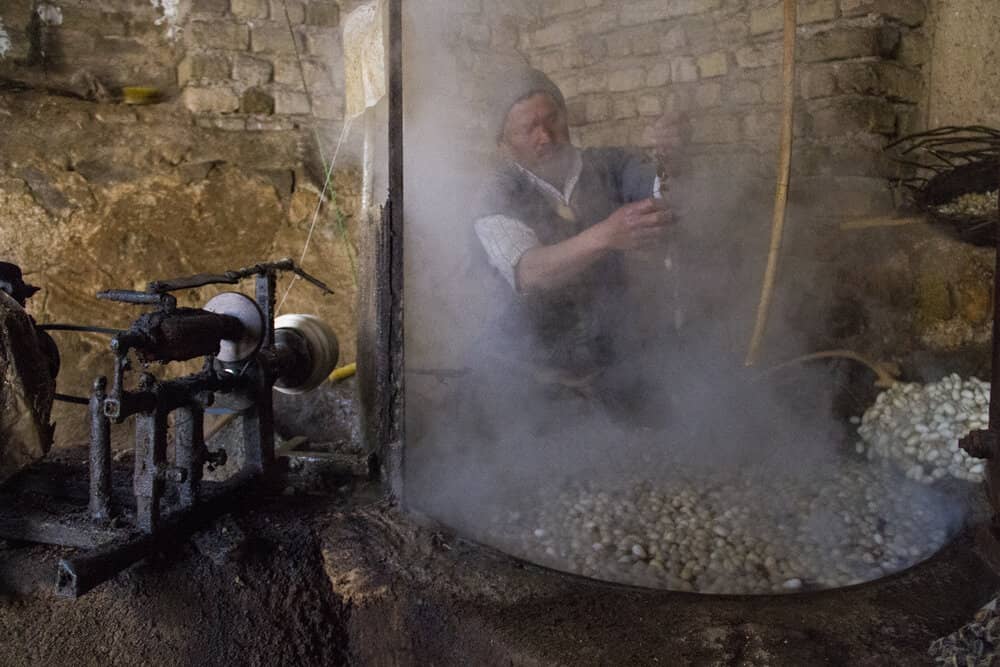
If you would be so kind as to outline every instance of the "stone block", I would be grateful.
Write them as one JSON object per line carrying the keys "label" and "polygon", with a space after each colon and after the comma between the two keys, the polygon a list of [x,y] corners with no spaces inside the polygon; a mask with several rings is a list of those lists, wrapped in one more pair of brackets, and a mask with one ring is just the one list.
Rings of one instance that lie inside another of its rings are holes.
{"label": "stone block", "polygon": [[800,6],[797,19],[798,25],[820,22],[831,21],[837,18],[837,4],[836,0],[815,0],[811,2],[805,2]]}
{"label": "stone block", "polygon": [[[231,0],[231,11],[234,16],[241,19],[267,19],[269,14],[269,4],[268,0]],[[285,18],[282,14],[277,18]]]}
{"label": "stone block", "polygon": [[276,90],[273,93],[275,105],[274,110],[276,114],[285,115],[294,115],[309,114],[311,110],[311,106],[308,96],[301,92],[293,91]]}
{"label": "stone block", "polygon": [[758,72],[769,72],[770,76],[765,76],[760,82],[761,92],[763,101],[767,104],[778,104],[782,102],[783,98],[783,87],[781,77],[780,68],[776,67],[758,70]]}
{"label": "stone block", "polygon": [[684,16],[706,13],[720,7],[722,0],[639,0],[626,3],[622,5],[619,19],[621,24],[625,26],[644,24]]}
{"label": "stone block", "polygon": [[655,88],[665,86],[670,82],[671,70],[670,64],[665,62],[658,62],[648,69],[646,79],[646,86]]}
{"label": "stone block", "polygon": [[779,112],[761,111],[747,114],[743,119],[743,129],[747,140],[758,144],[768,142],[776,144],[779,140],[781,116]]}
{"label": "stone block", "polygon": [[835,68],[824,64],[800,67],[799,84],[799,95],[806,99],[829,97],[835,95],[838,91],[837,77],[835,73]]}
{"label": "stone block", "polygon": [[880,98],[850,96],[823,101],[823,106],[810,107],[811,132],[814,137],[833,137],[844,136],[859,132],[888,135],[892,135],[896,130],[896,114],[892,103]]}
{"label": "stone block", "polygon": [[590,71],[579,74],[576,87],[579,93],[604,92],[609,89],[608,82],[609,77],[607,72],[603,71]]}
{"label": "stone block", "polygon": [[[274,20],[290,22],[294,25],[299,25],[305,23],[306,17],[305,3],[298,0],[270,0],[269,14]],[[286,17],[286,8],[288,16],[286,21]]]}
{"label": "stone block", "polygon": [[273,64],[269,60],[241,54],[236,56],[233,62],[233,70],[232,75],[234,80],[246,86],[258,86],[268,83],[272,80],[274,68]]}
{"label": "stone block", "polygon": [[249,42],[249,26],[223,21],[192,21],[184,31],[185,42],[189,48],[203,48],[208,45],[215,49],[226,50],[246,50]]}
{"label": "stone block", "polygon": [[630,31],[619,31],[605,36],[605,44],[610,57],[617,58],[632,55],[632,36]]}
{"label": "stone block", "polygon": [[726,99],[728,104],[741,105],[746,105],[759,104],[762,100],[760,85],[756,82],[745,80],[740,80],[726,87]]}
{"label": "stone block", "polygon": [[895,19],[911,27],[919,25],[925,21],[927,14],[927,8],[924,0],[840,0],[841,14],[846,17],[869,15],[876,15]]}
{"label": "stone block", "polygon": [[230,65],[228,57],[221,53],[189,53],[181,62],[178,67],[178,84],[183,87],[193,80],[198,81],[202,80],[217,81],[229,80],[230,75]]}
{"label": "stone block", "polygon": [[[750,34],[757,35],[784,30],[784,17],[783,4],[779,2],[771,6],[752,10],[750,14]],[[797,25],[801,25],[832,20],[837,17],[837,7],[836,0],[812,0],[799,3],[797,18]]]}
{"label": "stone block", "polygon": [[542,16],[546,18],[571,13],[585,9],[589,6],[587,0],[552,0],[541,5],[541,10]]}
{"label": "stone block", "polygon": [[604,40],[592,38],[581,38],[574,41],[569,49],[565,49],[565,65],[572,68],[579,67],[586,67],[602,63],[607,60],[607,49]]}
{"label": "stone block", "polygon": [[641,29],[632,31],[630,35],[632,46],[632,52],[636,55],[653,55],[659,53],[661,48],[662,30],[659,26],[654,27],[645,27]]}
{"label": "stone block", "polygon": [[256,114],[264,114],[268,115],[273,113],[275,108],[275,101],[273,96],[264,89],[256,87],[251,87],[245,91],[241,97],[240,106],[241,113]]}
{"label": "stone block", "polygon": [[306,33],[306,52],[310,55],[328,59],[339,56],[341,49],[340,34],[334,30],[314,30]]}
{"label": "stone block", "polygon": [[695,104],[700,108],[708,108],[720,106],[721,101],[721,84],[714,82],[710,82],[699,85],[696,90],[694,96]]}
{"label": "stone block", "polygon": [[492,28],[491,45],[494,49],[502,53],[515,51],[519,42],[520,34],[520,27],[515,19],[504,16],[499,18]]}
{"label": "stone block", "polygon": [[629,129],[626,123],[618,122],[609,122],[584,126],[577,129],[577,136],[581,144],[589,146],[619,146],[628,145],[630,136]]}
{"label": "stone block", "polygon": [[768,42],[770,43],[759,44],[743,47],[737,50],[735,54],[737,65],[742,68],[749,69],[763,67],[767,67],[781,64],[783,55],[782,44],[779,42]]}
{"label": "stone block", "polygon": [[572,40],[575,36],[573,28],[567,23],[556,23],[549,26],[528,33],[527,42],[531,48],[543,48],[567,43]]}
{"label": "stone block", "polygon": [[250,37],[251,50],[255,53],[268,53],[294,56],[296,48],[294,39],[299,41],[300,51],[305,49],[305,40],[299,32],[292,34],[284,23],[268,23],[266,24],[254,25]]}
{"label": "stone block", "polygon": [[922,100],[923,90],[923,79],[920,73],[903,67],[891,62],[864,62],[862,63],[838,63],[833,70],[839,91],[844,93],[886,97],[891,100],[907,102],[916,102]]}
{"label": "stone block", "polygon": [[618,17],[617,10],[613,9],[587,12],[574,21],[574,29],[577,35],[595,35],[605,33],[618,27]]}
{"label": "stone block", "polygon": [[692,110],[694,103],[694,95],[688,86],[687,88],[679,90],[675,89],[664,99],[664,109],[666,113],[685,112]]}
{"label": "stone block", "polygon": [[739,142],[742,136],[739,118],[731,116],[717,115],[695,117],[691,121],[693,131],[692,138],[693,143],[712,144],[726,144]]}
{"label": "stone block", "polygon": [[593,95],[586,98],[585,107],[585,119],[587,123],[592,123],[610,120],[612,116],[611,109],[611,102],[609,97],[604,95]]}
{"label": "stone block", "polygon": [[584,97],[576,97],[567,100],[567,118],[570,126],[575,126],[587,124],[587,99]]}
{"label": "stone block", "polygon": [[660,39],[660,49],[665,53],[677,52],[686,48],[688,42],[686,32],[683,27],[678,26],[669,29],[664,33]]}
{"label": "stone block", "polygon": [[182,98],[185,106],[192,113],[226,113],[238,110],[240,102],[239,98],[231,89],[223,87],[186,87],[182,94]]}
{"label": "stone block", "polygon": [[208,14],[221,15],[229,12],[229,0],[192,0],[191,11],[194,14]]}
{"label": "stone block", "polygon": [[698,69],[694,58],[690,57],[680,57],[671,60],[671,80],[675,83],[692,82],[698,80]]}
{"label": "stone block", "polygon": [[917,31],[911,31],[901,36],[897,58],[900,63],[907,66],[916,67],[921,66],[929,62],[929,57],[931,50],[930,42],[926,35]]}
{"label": "stone block", "polygon": [[613,92],[620,92],[634,90],[643,87],[646,74],[644,69],[640,67],[631,67],[629,68],[612,71],[608,76],[608,89]]}
{"label": "stone block", "polygon": [[618,119],[634,118],[638,113],[636,102],[634,98],[622,96],[615,96],[613,102],[613,118]]}
{"label": "stone block", "polygon": [[321,27],[332,28],[339,26],[340,20],[340,9],[338,4],[332,0],[312,0],[306,7],[306,22],[308,25]]}
{"label": "stone block", "polygon": [[697,57],[697,64],[700,78],[712,78],[725,75],[728,71],[728,54],[722,50]]}
{"label": "stone block", "polygon": [[784,22],[783,15],[783,7],[781,2],[772,6],[752,10],[750,13],[750,34],[757,35],[782,30]]}
{"label": "stone block", "polygon": [[731,45],[744,42],[750,33],[748,22],[744,16],[737,16],[732,18],[719,21],[716,25],[716,29],[720,39],[724,44]]}
{"label": "stone block", "polygon": [[840,27],[814,34],[800,41],[798,49],[798,57],[801,62],[820,62],[869,57],[890,57],[898,44],[899,34],[896,30],[882,26],[872,26],[868,27]]}
{"label": "stone block", "polygon": [[325,92],[343,88],[342,70],[337,66],[332,72],[325,64],[323,60],[306,59],[298,60],[294,58],[277,58],[274,62],[274,78],[276,83],[302,90],[302,81],[304,77],[310,91]]}
{"label": "stone block", "polygon": [[565,54],[563,49],[559,49],[551,52],[541,54],[534,59],[533,65],[544,72],[553,72],[572,67],[568,64],[565,64]]}
{"label": "stone block", "polygon": [[660,116],[663,112],[662,99],[658,95],[646,94],[640,96],[637,101],[637,111],[640,116]]}

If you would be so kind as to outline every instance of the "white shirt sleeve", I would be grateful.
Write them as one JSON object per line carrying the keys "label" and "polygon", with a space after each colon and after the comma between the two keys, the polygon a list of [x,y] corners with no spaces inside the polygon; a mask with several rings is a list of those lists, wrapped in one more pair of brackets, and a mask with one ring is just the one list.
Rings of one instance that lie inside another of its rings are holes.
{"label": "white shirt sleeve", "polygon": [[524,253],[532,248],[542,245],[534,231],[521,221],[504,215],[493,215],[478,219],[475,223],[475,232],[487,254],[491,265],[495,267],[515,291],[519,291],[516,281],[516,267]]}
{"label": "white shirt sleeve", "polygon": [[656,199],[660,199],[663,197],[662,192],[662,184],[661,179],[659,175],[657,175],[654,180],[652,190],[652,197]]}

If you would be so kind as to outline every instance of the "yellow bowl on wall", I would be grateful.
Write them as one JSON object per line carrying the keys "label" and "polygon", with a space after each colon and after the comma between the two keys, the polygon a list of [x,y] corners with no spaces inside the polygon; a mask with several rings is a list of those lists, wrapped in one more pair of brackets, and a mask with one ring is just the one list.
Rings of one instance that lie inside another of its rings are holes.
{"label": "yellow bowl on wall", "polygon": [[122,87],[123,101],[127,104],[150,104],[158,100],[159,94],[159,89],[152,87],[134,86]]}

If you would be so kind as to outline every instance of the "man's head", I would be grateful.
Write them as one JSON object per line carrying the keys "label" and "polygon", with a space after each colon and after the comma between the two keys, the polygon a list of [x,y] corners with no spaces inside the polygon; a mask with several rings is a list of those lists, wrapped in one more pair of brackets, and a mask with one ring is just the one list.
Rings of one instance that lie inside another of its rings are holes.
{"label": "man's head", "polygon": [[492,86],[496,139],[500,148],[521,165],[532,169],[540,167],[558,152],[559,147],[569,147],[569,138],[565,99],[556,84],[538,69],[516,67],[505,71],[495,78]]}
{"label": "man's head", "polygon": [[551,93],[546,91],[533,92],[514,103],[507,112],[500,140],[501,147],[516,161],[523,166],[530,169],[541,167],[555,159],[559,159],[570,142],[565,106],[555,99]]}

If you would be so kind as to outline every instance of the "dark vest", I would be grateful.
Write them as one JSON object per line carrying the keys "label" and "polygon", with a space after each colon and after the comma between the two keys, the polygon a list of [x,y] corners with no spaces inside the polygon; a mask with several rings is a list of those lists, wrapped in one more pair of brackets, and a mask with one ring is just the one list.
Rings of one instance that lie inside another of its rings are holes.
{"label": "dark vest", "polygon": [[[607,366],[614,361],[617,333],[628,326],[623,257],[617,252],[606,255],[566,287],[539,293],[520,296],[507,289],[508,301],[496,325],[496,334],[488,343],[501,354],[536,365],[561,369],[579,373]],[[642,156],[619,149],[587,149],[582,152],[582,172],[570,200],[575,219],[568,220],[560,213],[558,204],[514,164],[502,169],[488,190],[481,215],[501,214],[517,219],[533,229],[542,244],[551,245],[565,240],[602,221],[623,204],[651,197],[656,167]],[[485,252],[480,249],[486,266]]]}

